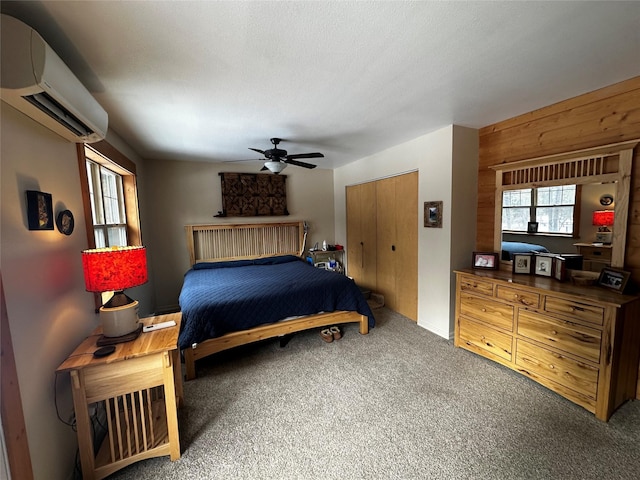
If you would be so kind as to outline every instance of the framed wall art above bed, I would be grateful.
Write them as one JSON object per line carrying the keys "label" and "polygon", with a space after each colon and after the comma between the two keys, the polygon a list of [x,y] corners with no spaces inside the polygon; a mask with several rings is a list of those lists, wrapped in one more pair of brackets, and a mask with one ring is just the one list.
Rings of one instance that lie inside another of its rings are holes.
{"label": "framed wall art above bed", "polygon": [[286,196],[286,175],[239,173],[220,173],[221,181],[223,210],[216,216],[223,217],[274,216],[283,216],[288,215]]}

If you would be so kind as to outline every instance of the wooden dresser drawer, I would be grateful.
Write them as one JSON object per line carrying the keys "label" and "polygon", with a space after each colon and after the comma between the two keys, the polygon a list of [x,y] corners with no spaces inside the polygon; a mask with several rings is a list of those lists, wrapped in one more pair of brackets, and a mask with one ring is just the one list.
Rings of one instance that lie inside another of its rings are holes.
{"label": "wooden dresser drawer", "polygon": [[539,342],[568,352],[572,354],[597,363],[600,359],[601,331],[577,324],[548,317],[537,313],[519,310],[517,333]]}
{"label": "wooden dresser drawer", "polygon": [[592,366],[574,360],[531,344],[518,338],[516,350],[516,365],[532,375],[542,377],[552,381],[564,387],[584,395],[595,400],[597,393],[598,369]]}
{"label": "wooden dresser drawer", "polygon": [[478,347],[511,362],[512,358],[512,339],[511,335],[497,331],[483,324],[461,317],[459,318],[459,334],[460,342],[465,344]]}
{"label": "wooden dresser drawer", "polygon": [[539,307],[540,296],[536,293],[526,291],[500,285],[498,285],[497,290],[496,297],[507,301],[534,308]]}
{"label": "wooden dresser drawer", "polygon": [[582,320],[599,325],[603,325],[604,308],[603,307],[576,302],[561,298],[551,296],[547,296],[545,301],[544,310],[551,313],[557,313],[570,316]]}
{"label": "wooden dresser drawer", "polygon": [[514,307],[509,305],[485,298],[476,296],[464,292],[460,294],[460,314],[472,317],[489,325],[510,331],[513,331],[513,321]]}
{"label": "wooden dresser drawer", "polygon": [[460,279],[460,290],[464,292],[466,291],[489,296],[493,296],[493,283],[476,279],[472,277],[461,276]]}

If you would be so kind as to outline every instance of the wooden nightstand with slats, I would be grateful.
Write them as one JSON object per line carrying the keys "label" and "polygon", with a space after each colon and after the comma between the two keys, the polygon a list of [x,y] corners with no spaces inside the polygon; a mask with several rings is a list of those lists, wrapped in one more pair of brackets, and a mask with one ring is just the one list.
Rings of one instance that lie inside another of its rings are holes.
{"label": "wooden nightstand with slats", "polygon": [[[117,344],[115,352],[106,357],[96,358],[92,353],[98,349],[96,341],[101,334],[100,326],[77,347],[75,351],[59,366],[58,372],[70,371],[83,479],[102,479],[124,467],[140,460],[160,456],[169,455],[172,461],[180,458],[180,450],[177,415],[177,406],[183,402],[182,377],[179,353],[177,342],[181,319],[180,313],[139,319],[145,325],[174,320],[177,326],[140,334],[137,339],[129,342]],[[98,449],[94,450],[94,436],[90,411],[103,411],[107,430]]]}
{"label": "wooden nightstand with slats", "polygon": [[612,257],[612,245],[604,245],[588,243],[577,243],[573,245],[577,248],[579,254],[583,256],[583,270],[594,271],[600,272],[602,268],[610,266]]}

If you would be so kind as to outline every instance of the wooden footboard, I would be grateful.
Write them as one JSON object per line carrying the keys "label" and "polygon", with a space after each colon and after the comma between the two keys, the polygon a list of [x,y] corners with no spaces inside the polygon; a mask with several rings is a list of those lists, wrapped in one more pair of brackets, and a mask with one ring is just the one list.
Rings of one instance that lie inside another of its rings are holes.
{"label": "wooden footboard", "polygon": [[184,354],[186,369],[186,380],[196,379],[195,361],[211,355],[237,346],[313,328],[346,323],[359,323],[359,330],[361,334],[368,334],[368,318],[356,312],[346,311],[325,313],[259,326],[249,330],[233,332],[220,337],[204,341],[184,350]]}

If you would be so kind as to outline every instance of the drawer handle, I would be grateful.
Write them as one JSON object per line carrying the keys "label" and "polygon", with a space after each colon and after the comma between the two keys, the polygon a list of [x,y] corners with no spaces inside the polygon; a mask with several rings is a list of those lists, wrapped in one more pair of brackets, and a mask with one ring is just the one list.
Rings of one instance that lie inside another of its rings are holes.
{"label": "drawer handle", "polygon": [[584,312],[585,310],[584,308],[580,307],[572,307],[572,311],[577,311]]}
{"label": "drawer handle", "polygon": [[553,329],[550,333],[553,335],[557,335],[558,332],[554,330]]}
{"label": "drawer handle", "polygon": [[550,364],[549,367],[550,369],[554,369],[555,368],[553,364]]}
{"label": "drawer handle", "polygon": [[486,308],[482,308],[481,310],[482,312],[486,312]]}

